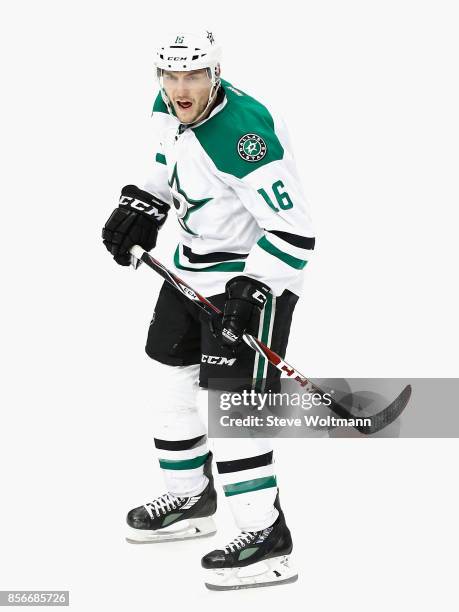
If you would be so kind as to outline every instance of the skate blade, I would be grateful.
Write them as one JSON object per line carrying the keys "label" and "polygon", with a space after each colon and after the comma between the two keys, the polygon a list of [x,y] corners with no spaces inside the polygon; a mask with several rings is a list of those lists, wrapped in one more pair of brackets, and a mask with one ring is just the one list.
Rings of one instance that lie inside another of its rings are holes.
{"label": "skate blade", "polygon": [[289,556],[283,556],[269,559],[256,563],[251,566],[230,568],[225,568],[214,570],[206,570],[206,577],[205,586],[210,590],[239,590],[241,589],[274,586],[296,582],[298,578],[298,574],[291,564]]}
{"label": "skate blade", "polygon": [[216,532],[216,526],[213,517],[205,517],[203,518],[189,519],[159,530],[142,530],[129,527],[128,535],[126,537],[126,541],[133,544],[156,543],[170,541],[181,541],[193,538],[204,537],[212,537]]}

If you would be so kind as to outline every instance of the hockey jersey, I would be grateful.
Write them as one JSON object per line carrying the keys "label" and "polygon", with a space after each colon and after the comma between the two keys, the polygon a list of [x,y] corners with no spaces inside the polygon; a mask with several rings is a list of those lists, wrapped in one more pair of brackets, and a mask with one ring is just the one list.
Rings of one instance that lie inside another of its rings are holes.
{"label": "hockey jersey", "polygon": [[176,214],[180,228],[180,240],[173,258],[177,274],[205,297],[225,292],[225,283],[232,277],[243,274],[267,284],[276,297],[287,288],[299,295],[301,290],[303,270],[310,258],[315,242],[307,200],[304,196],[293,157],[285,123],[257,100],[223,80],[215,108],[207,118],[192,127],[183,126],[176,117],[169,114],[160,94],[156,98],[152,114],[157,148],[153,168],[143,189],[171,205]]}

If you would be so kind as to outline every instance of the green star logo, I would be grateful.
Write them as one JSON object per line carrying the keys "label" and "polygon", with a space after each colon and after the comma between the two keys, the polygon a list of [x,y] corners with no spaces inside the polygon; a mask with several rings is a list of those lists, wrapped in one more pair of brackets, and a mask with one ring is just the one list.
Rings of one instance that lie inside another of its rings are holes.
{"label": "green star logo", "polygon": [[239,139],[237,146],[238,153],[243,160],[250,162],[256,162],[262,159],[267,154],[267,144],[259,135],[252,133],[245,135]]}
{"label": "green star logo", "polygon": [[198,235],[190,229],[187,224],[192,213],[198,210],[214,198],[206,198],[198,200],[191,199],[181,187],[176,163],[169,183],[173,204],[180,224],[183,229],[196,237]]}
{"label": "green star logo", "polygon": [[259,154],[261,150],[261,146],[259,142],[255,141],[246,141],[243,145],[243,149],[247,156],[248,155],[255,156]]}

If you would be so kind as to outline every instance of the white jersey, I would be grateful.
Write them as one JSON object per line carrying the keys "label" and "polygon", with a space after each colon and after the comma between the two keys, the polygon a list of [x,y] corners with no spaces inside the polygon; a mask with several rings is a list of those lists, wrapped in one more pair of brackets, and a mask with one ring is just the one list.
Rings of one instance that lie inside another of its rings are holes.
{"label": "white jersey", "polygon": [[246,275],[267,284],[276,297],[287,288],[298,295],[301,290],[303,271],[314,247],[314,235],[307,203],[301,187],[285,126],[280,118],[273,116],[266,107],[247,94],[236,89],[223,80],[216,105],[207,119],[192,127],[182,126],[177,118],[169,114],[159,93],[152,112],[157,142],[156,161],[144,189],[172,206],[180,223],[180,242],[175,252],[174,263],[177,274],[205,297],[225,292],[226,282],[236,275]]}

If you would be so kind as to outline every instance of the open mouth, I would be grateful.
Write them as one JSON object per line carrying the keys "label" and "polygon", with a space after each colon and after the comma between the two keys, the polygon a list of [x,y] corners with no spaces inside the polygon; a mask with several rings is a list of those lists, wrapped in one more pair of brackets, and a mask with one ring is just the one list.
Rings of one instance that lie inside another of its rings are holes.
{"label": "open mouth", "polygon": [[188,101],[177,101],[177,105],[183,110],[187,110],[188,109],[192,106],[192,102]]}

